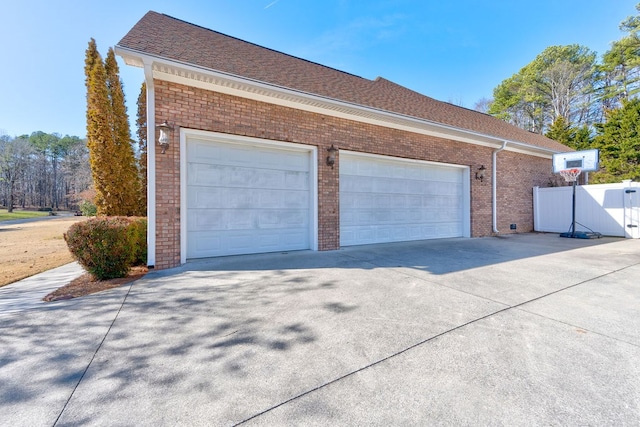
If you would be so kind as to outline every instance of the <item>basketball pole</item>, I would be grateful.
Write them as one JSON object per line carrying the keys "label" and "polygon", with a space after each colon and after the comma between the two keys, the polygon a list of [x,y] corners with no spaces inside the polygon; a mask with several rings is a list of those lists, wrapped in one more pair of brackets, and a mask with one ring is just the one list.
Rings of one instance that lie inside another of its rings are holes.
{"label": "basketball pole", "polygon": [[582,224],[579,224],[591,231],[588,232],[576,230],[576,216],[577,204],[576,202],[577,194],[576,186],[578,185],[577,180],[580,175],[584,172],[584,185],[588,184],[588,171],[598,171],[599,161],[599,149],[586,150],[561,153],[554,153],[552,157],[553,173],[559,173],[567,183],[571,182],[573,187],[572,192],[572,219],[569,231],[561,233],[559,237],[568,238],[576,238],[585,239],[598,238],[603,237],[601,233],[595,232]]}
{"label": "basketball pole", "polygon": [[602,237],[601,233],[592,231],[590,232],[576,231],[576,193],[577,179],[580,174],[580,170],[576,168],[574,169],[569,169],[560,171],[561,174],[566,181],[572,182],[572,220],[570,228],[570,231],[560,234],[560,237],[569,238],[576,238],[585,239],[598,238]]}
{"label": "basketball pole", "polygon": [[576,189],[577,179],[573,181],[572,186],[573,187],[572,192],[572,213],[571,238],[575,238],[576,236]]}

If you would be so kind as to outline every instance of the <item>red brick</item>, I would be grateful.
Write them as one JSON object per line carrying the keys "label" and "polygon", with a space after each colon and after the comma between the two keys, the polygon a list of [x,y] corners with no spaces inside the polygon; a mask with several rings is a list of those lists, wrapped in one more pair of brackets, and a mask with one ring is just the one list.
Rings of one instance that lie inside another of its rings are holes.
{"label": "red brick", "polygon": [[[470,166],[471,236],[476,237],[492,235],[491,170],[492,148],[474,145],[312,113],[156,80],[156,124],[168,119],[175,127],[167,153],[156,155],[157,186],[156,251],[156,268],[171,268],[180,263],[180,178],[179,127],[242,135],[270,140],[302,143],[318,147],[318,242],[320,250],[339,249],[339,151],[333,169],[325,164],[326,151],[332,144],[339,149],[405,158]],[[498,160],[498,228],[501,233],[510,233],[509,224],[516,223],[518,232],[533,231],[532,202],[532,187],[537,186],[546,187],[552,178],[551,160],[502,150],[497,156]],[[483,183],[475,179],[475,172],[482,164],[487,168]],[[184,93],[189,96],[185,103]]]}

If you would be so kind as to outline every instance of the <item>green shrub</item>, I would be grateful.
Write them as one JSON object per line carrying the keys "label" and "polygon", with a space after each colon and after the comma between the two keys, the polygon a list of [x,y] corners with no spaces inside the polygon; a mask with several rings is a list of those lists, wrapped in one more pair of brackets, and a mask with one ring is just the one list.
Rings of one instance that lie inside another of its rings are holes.
{"label": "green shrub", "polygon": [[133,244],[134,254],[133,265],[137,266],[140,265],[146,265],[147,261],[147,219],[144,217],[130,217],[130,229],[131,237],[133,240]]}
{"label": "green shrub", "polygon": [[85,200],[80,203],[79,207],[81,212],[82,212],[83,216],[87,216],[89,217],[96,216],[97,211],[97,207],[92,202]]}
{"label": "green shrub", "polygon": [[125,277],[133,264],[139,262],[145,254],[142,263],[146,262],[146,219],[142,218],[112,217],[98,217],[73,224],[64,235],[65,240],[72,254],[87,271],[99,280],[121,277]]}

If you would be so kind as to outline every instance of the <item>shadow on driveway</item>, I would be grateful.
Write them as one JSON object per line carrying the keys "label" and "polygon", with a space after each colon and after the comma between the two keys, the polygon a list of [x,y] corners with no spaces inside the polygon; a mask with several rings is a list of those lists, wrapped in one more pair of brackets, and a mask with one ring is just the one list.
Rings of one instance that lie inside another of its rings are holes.
{"label": "shadow on driveway", "polygon": [[[190,262],[180,268],[150,273],[132,286],[125,301],[123,288],[107,294],[102,308],[97,297],[68,306],[68,311],[46,310],[29,313],[32,319],[9,318],[1,354],[13,369],[0,368],[0,380],[29,386],[1,398],[0,409],[8,422],[51,425],[60,411],[59,425],[105,424],[116,425],[231,425],[246,422],[262,425],[393,424],[524,424],[622,424],[634,420],[640,406],[637,360],[640,356],[640,321],[637,315],[637,288],[634,279],[640,272],[640,242],[618,239],[576,240],[533,234],[500,238],[430,241],[348,248],[331,252],[296,252],[220,258]],[[49,337],[57,344],[49,355],[45,342],[32,337]],[[92,362],[75,390],[72,386],[93,356]],[[30,373],[44,366],[46,375],[30,378]],[[123,299],[124,303],[111,328],[107,328]]]}
{"label": "shadow on driveway", "polygon": [[[346,247],[336,251],[316,252],[309,256],[309,251],[236,256],[191,260],[185,265],[177,269],[167,270],[170,275],[175,271],[198,270],[206,271],[227,270],[239,271],[252,270],[334,268],[349,268],[354,265],[360,268],[371,268],[400,266],[418,269],[433,274],[444,274],[546,255],[565,253],[577,249],[605,245],[625,240],[621,238],[607,237],[599,239],[576,239],[560,238],[557,234],[541,233],[528,233],[494,237],[467,239],[442,239]],[[354,264],[353,259],[361,262]]]}

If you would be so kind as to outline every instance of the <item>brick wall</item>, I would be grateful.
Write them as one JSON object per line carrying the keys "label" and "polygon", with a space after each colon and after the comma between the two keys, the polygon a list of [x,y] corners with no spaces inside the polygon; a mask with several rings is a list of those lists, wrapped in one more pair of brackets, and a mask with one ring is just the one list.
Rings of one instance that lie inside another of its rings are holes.
{"label": "brick wall", "polygon": [[[473,237],[492,235],[491,176],[492,149],[318,114],[254,101],[182,85],[156,80],[156,123],[168,120],[176,125],[170,146],[165,154],[158,153],[156,157],[157,180],[156,185],[157,214],[156,268],[170,268],[180,263],[180,226],[179,127],[247,136],[272,140],[301,143],[318,146],[318,241],[320,250],[330,250],[339,248],[339,152],[333,169],[326,165],[327,150],[333,143],[338,149],[470,166],[471,232]],[[546,186],[551,176],[551,160],[503,151],[498,154],[498,228],[502,234],[510,232],[509,224],[516,223],[518,232],[533,230],[532,207],[532,186]],[[487,168],[483,183],[475,179],[475,172],[482,164]]]}

